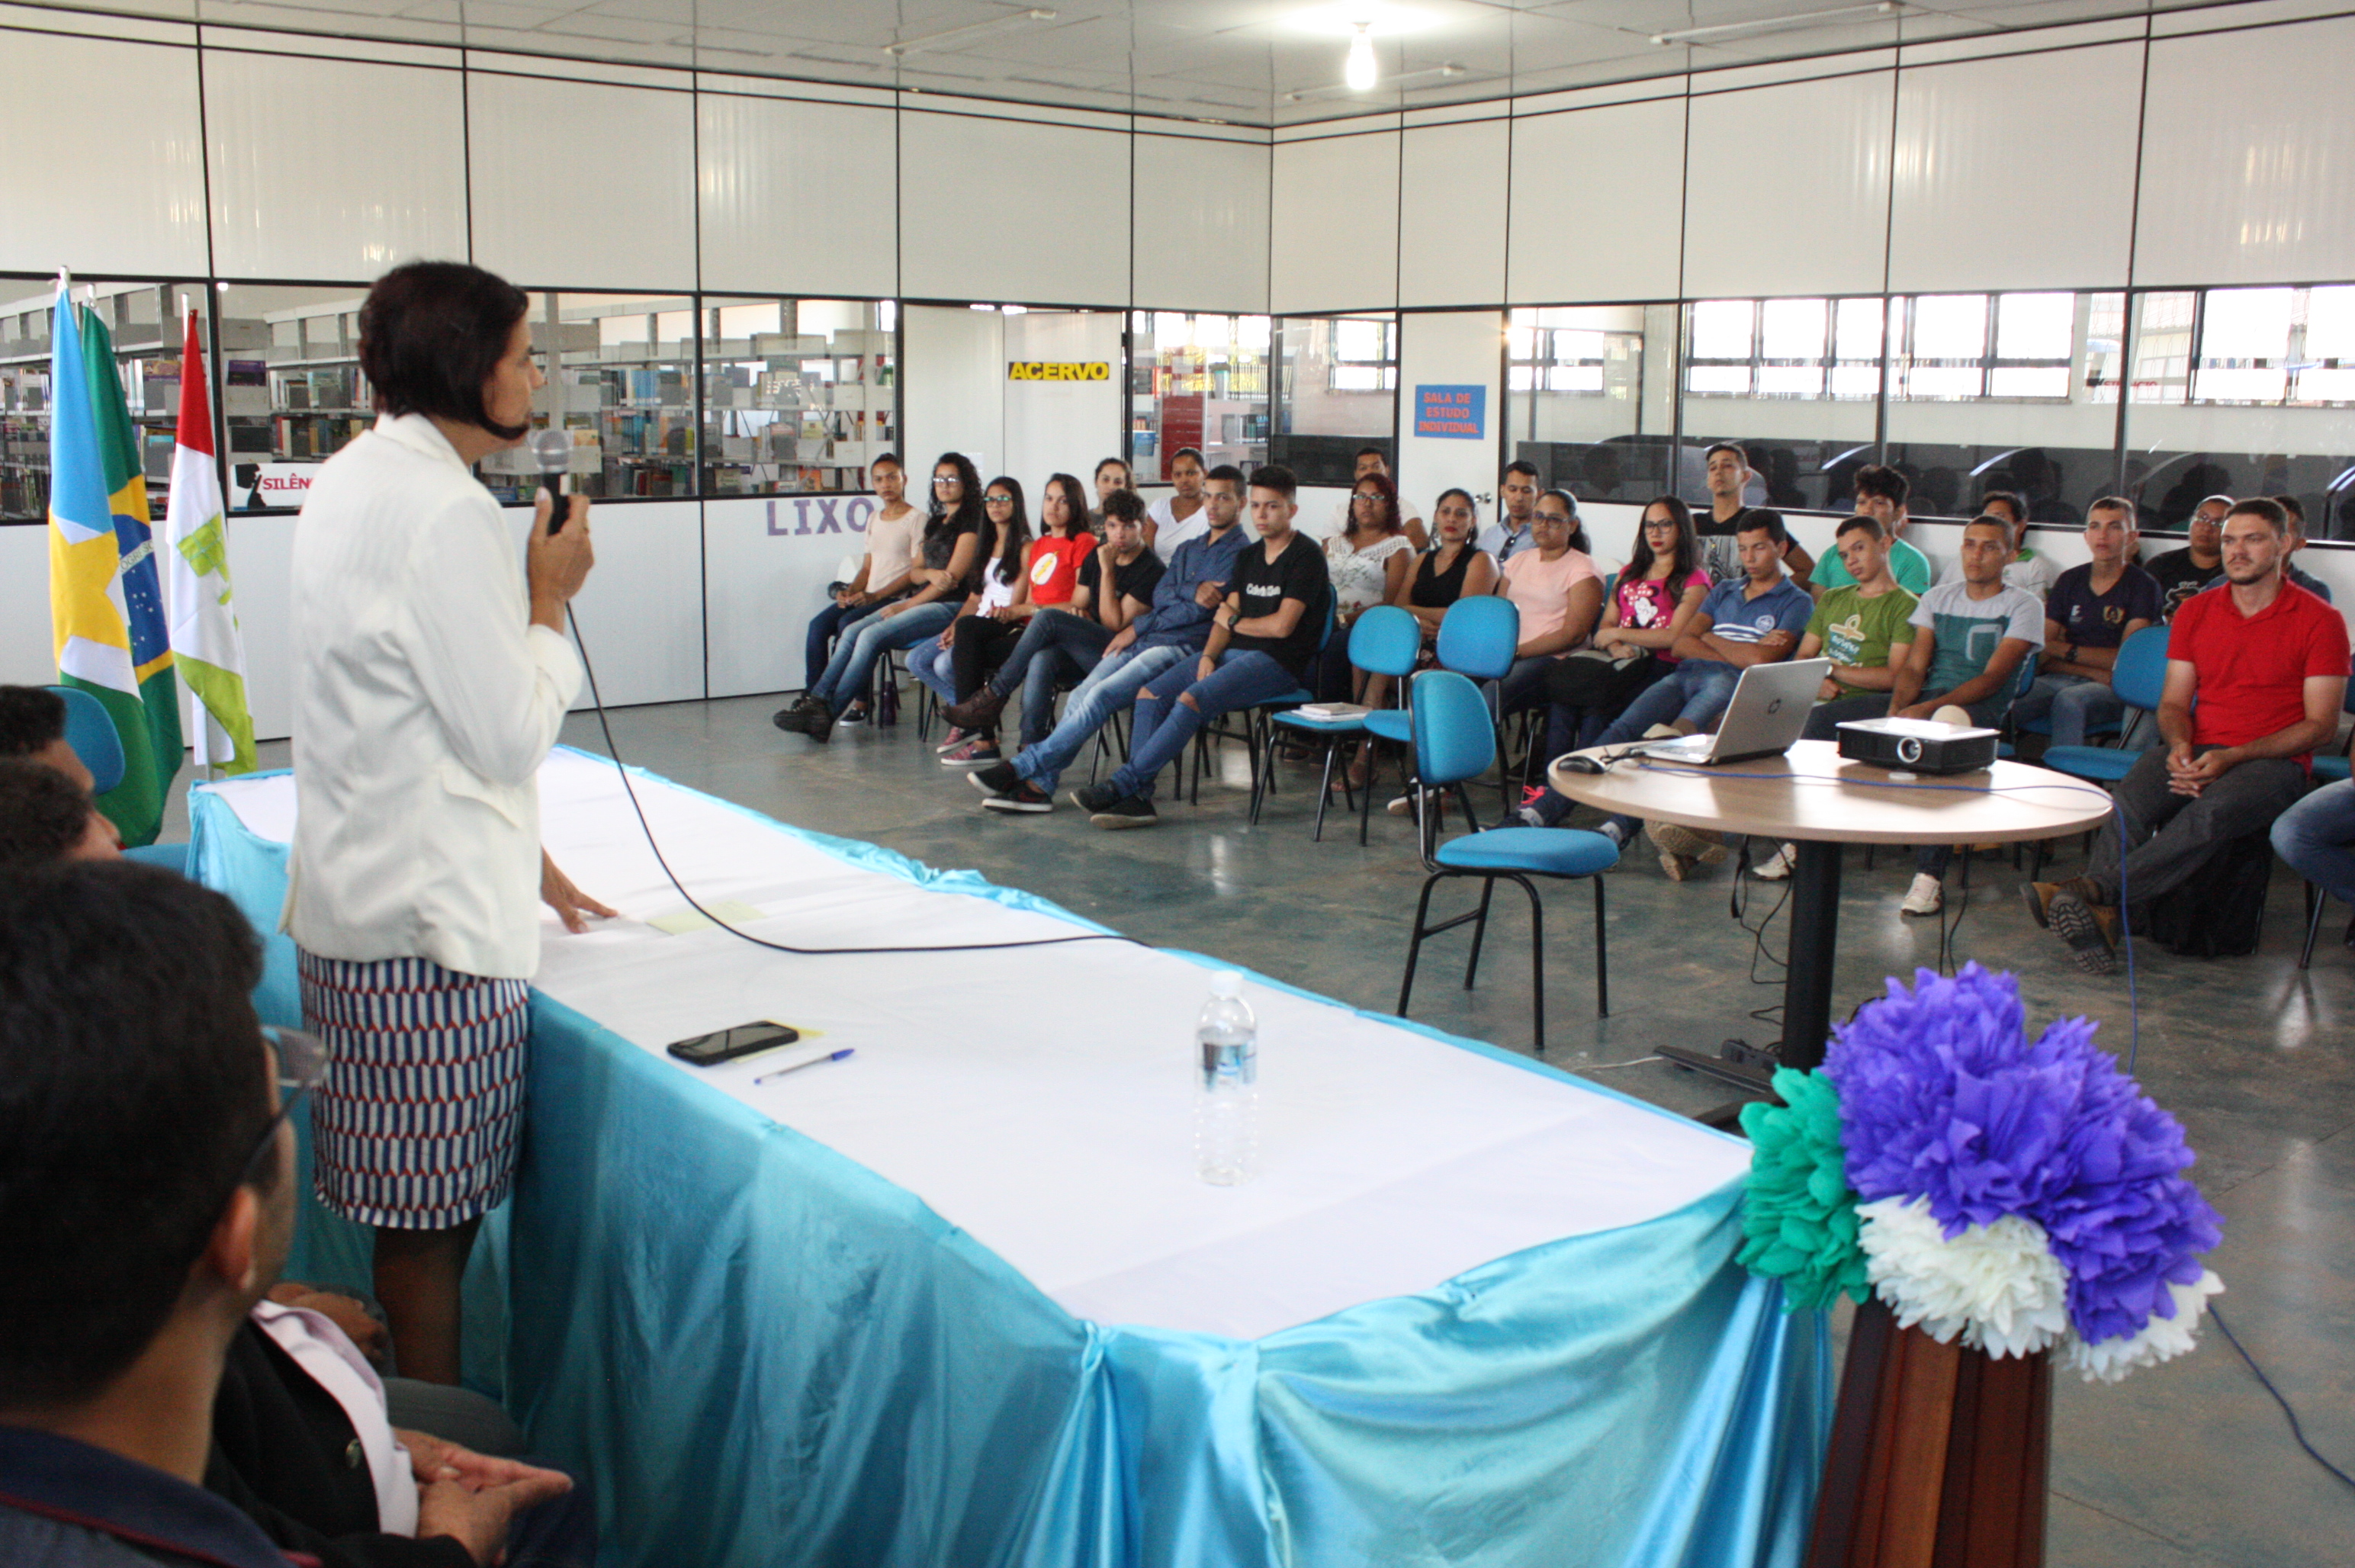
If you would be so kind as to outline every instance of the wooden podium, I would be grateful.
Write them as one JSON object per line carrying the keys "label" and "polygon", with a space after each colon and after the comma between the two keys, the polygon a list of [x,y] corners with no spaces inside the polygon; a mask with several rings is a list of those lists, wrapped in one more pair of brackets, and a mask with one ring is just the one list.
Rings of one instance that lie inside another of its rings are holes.
{"label": "wooden podium", "polygon": [[1890,1309],[1876,1297],[1858,1309],[1849,1347],[1806,1568],[2041,1568],[2045,1533],[2052,1371],[2049,1353],[2002,1359],[1934,1341],[1920,1329],[1899,1329]]}

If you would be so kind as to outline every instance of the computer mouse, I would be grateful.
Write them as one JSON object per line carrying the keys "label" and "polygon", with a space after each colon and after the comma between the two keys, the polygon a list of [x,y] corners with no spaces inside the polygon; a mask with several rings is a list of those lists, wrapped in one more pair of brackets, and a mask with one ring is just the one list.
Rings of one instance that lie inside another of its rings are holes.
{"label": "computer mouse", "polygon": [[1593,757],[1582,754],[1572,754],[1562,758],[1559,765],[1568,772],[1588,774],[1601,774],[1604,770],[1603,763]]}

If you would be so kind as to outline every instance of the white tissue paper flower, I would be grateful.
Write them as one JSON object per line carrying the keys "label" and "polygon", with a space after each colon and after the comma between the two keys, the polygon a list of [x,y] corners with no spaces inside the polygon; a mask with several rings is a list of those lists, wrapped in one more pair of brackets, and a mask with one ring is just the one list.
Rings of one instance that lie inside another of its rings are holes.
{"label": "white tissue paper flower", "polygon": [[2068,1330],[2065,1275],[2052,1255],[2043,1229],[2031,1220],[2011,1215],[1946,1238],[1924,1198],[1885,1199],[1860,1205],[1860,1243],[1867,1257],[1870,1279],[1903,1327],[1919,1327],[1942,1344],[1960,1337],[1966,1346],[1997,1357],[2030,1355],[2056,1344]]}
{"label": "white tissue paper flower", "polygon": [[2225,1287],[2214,1271],[2203,1270],[2200,1279],[2191,1285],[2169,1284],[2175,1310],[2172,1317],[2153,1316],[2138,1333],[2089,1344],[2072,1331],[2062,1356],[2064,1364],[2080,1372],[2087,1382],[2115,1383],[2138,1368],[2156,1365],[2193,1349],[2198,1319],[2205,1313],[2209,1296],[2222,1293]]}

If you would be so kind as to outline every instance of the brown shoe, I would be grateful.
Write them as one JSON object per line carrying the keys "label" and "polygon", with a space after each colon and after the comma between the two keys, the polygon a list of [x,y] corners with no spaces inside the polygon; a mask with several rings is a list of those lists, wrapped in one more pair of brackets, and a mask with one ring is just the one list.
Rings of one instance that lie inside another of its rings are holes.
{"label": "brown shoe", "polygon": [[2098,891],[2087,878],[2074,878],[2056,882],[2031,882],[2019,884],[2020,893],[2031,917],[2040,927],[2050,928],[2050,911],[2054,897],[2065,894],[2073,896],[2088,906],[2105,907]]}
{"label": "brown shoe", "polygon": [[1009,700],[1007,696],[1000,695],[986,685],[971,697],[943,709],[944,719],[953,726],[978,735],[994,732],[997,720]]}
{"label": "brown shoe", "polygon": [[[1656,848],[1662,854],[1709,866],[1720,865],[1727,857],[1727,851],[1720,836],[1662,821],[1646,821],[1644,829]],[[1673,880],[1684,880],[1679,875]]]}
{"label": "brown shoe", "polygon": [[2090,904],[2066,889],[2056,891],[2045,908],[2050,929],[2068,944],[2073,959],[2086,974],[2107,975],[2115,969],[2115,956],[2113,934],[2115,925],[2115,911]]}

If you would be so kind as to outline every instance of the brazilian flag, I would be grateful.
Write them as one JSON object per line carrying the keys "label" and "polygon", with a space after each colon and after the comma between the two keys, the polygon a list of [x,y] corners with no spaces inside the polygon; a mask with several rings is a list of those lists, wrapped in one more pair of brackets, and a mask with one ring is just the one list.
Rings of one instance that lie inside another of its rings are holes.
{"label": "brazilian flag", "polygon": [[154,548],[138,442],[116,368],[112,336],[92,312],[76,310],[61,288],[53,313],[50,537],[51,616],[61,686],[86,691],[106,708],[123,746],[123,779],[97,801],[129,845],[151,844],[161,829],[165,798],[183,755],[177,690]]}

